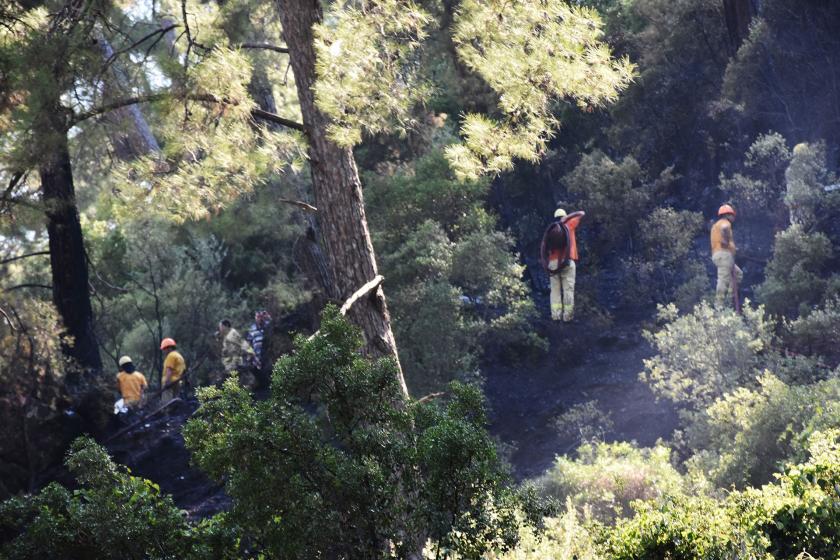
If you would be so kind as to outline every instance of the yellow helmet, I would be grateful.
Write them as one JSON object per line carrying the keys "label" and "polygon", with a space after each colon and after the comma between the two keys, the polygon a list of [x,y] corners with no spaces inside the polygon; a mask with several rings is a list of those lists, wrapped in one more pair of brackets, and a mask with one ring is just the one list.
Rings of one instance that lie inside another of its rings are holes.
{"label": "yellow helmet", "polygon": [[554,216],[556,218],[562,218],[567,216],[567,212],[563,209],[559,208],[555,211]]}

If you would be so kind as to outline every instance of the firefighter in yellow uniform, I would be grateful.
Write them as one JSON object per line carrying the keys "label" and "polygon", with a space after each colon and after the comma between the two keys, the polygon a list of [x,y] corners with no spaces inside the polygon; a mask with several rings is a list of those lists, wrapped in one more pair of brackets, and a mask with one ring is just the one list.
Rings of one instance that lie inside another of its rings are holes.
{"label": "firefighter in yellow uniform", "polygon": [[739,286],[743,277],[742,271],[735,263],[735,257],[737,248],[734,238],[732,225],[735,219],[736,212],[730,205],[726,204],[719,208],[717,221],[713,226],[711,232],[711,247],[712,259],[717,269],[717,277],[715,303],[716,308],[722,308],[727,298],[731,298],[733,287],[733,276]]}
{"label": "firefighter in yellow uniform", "polygon": [[123,400],[126,406],[132,409],[138,408],[143,405],[145,398],[145,390],[149,387],[146,378],[141,372],[136,370],[131,358],[128,356],[123,356],[118,360],[119,368],[119,372],[117,375],[117,384]]}
{"label": "firefighter in yellow uniform", "polygon": [[165,404],[179,396],[181,387],[181,379],[186,369],[186,364],[184,358],[176,349],[176,342],[171,338],[164,338],[161,343],[160,348],[165,354],[162,376],[162,387],[164,388],[161,394],[161,404]]}

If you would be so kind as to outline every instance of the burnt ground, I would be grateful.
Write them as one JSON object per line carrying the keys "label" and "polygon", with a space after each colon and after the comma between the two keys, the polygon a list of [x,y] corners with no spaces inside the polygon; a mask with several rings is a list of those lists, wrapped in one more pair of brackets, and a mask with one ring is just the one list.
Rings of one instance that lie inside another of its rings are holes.
{"label": "burnt ground", "polygon": [[642,446],[651,446],[660,438],[668,439],[677,424],[677,415],[667,402],[658,402],[648,387],[637,378],[643,367],[643,360],[653,354],[650,345],[642,338],[639,318],[618,317],[612,327],[605,329],[582,320],[569,324],[545,322],[544,327],[552,348],[545,357],[531,364],[518,364],[485,367],[485,390],[490,406],[491,432],[503,442],[512,446],[509,460],[518,479],[537,476],[551,466],[555,456],[572,453],[580,442],[573,435],[562,435],[554,426],[554,419],[574,405],[588,401],[597,401],[598,408],[610,415],[615,429],[605,434],[606,441],[635,441]]}
{"label": "burnt ground", "polygon": [[206,517],[227,508],[230,502],[220,485],[215,484],[190,465],[190,454],[184,444],[181,428],[199,405],[195,398],[175,402],[159,413],[150,415],[138,424],[139,416],[128,422],[126,427],[137,424],[134,428],[123,433],[119,430],[114,431],[105,445],[116,462],[128,466],[134,475],[150,479],[159,485],[162,492],[170,494],[178,507],[187,511],[191,518]]}

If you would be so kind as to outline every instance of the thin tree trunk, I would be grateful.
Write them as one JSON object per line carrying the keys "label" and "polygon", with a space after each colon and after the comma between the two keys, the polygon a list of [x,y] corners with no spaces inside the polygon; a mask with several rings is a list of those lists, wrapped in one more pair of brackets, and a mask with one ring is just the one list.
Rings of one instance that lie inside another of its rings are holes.
{"label": "thin tree trunk", "polygon": [[[128,105],[106,113],[105,118],[108,124],[106,131],[114,147],[117,157],[124,161],[129,161],[151,152],[160,153],[160,147],[138,105]],[[112,46],[104,36],[99,36],[98,41],[104,60],[111,62],[105,85],[107,101],[124,97],[131,91],[129,79],[120,65],[121,61],[111,61],[115,54]]]}
{"label": "thin tree trunk", "polygon": [[[304,126],[308,137],[313,190],[323,242],[336,289],[343,301],[378,274],[374,252],[367,224],[359,175],[351,148],[341,148],[327,138],[328,118],[316,108],[312,89],[316,77],[313,26],[322,20],[323,15],[318,0],[278,0],[279,9],[283,32],[295,78]],[[380,286],[375,292],[356,303],[349,314],[352,321],[362,329],[366,342],[366,353],[374,357],[385,356],[393,357],[399,366],[396,346],[383,290]],[[399,369],[399,381],[404,393],[408,394],[404,378]]]}
{"label": "thin tree trunk", "polygon": [[[42,192],[46,211],[52,278],[53,301],[64,323],[65,333],[63,352],[76,360],[82,368],[101,372],[102,364],[93,328],[93,315],[89,291],[86,255],[75,195],[67,137],[59,121],[61,113],[58,108],[47,120],[51,121],[51,132],[45,149],[49,149],[39,168]],[[72,336],[72,343],[66,338]]]}
{"label": "thin tree trunk", "polygon": [[753,0],[723,0],[724,15],[725,17],[730,44],[730,53],[733,57],[737,52],[743,42],[749,34],[749,29],[752,19],[756,12],[756,7]]}

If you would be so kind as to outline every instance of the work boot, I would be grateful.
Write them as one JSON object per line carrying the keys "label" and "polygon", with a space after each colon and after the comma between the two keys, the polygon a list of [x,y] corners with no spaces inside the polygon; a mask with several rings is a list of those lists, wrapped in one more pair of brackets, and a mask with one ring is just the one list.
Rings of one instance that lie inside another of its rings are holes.
{"label": "work boot", "polygon": [[562,319],[565,322],[570,322],[573,320],[574,316],[574,308],[572,307],[568,307],[564,309]]}

